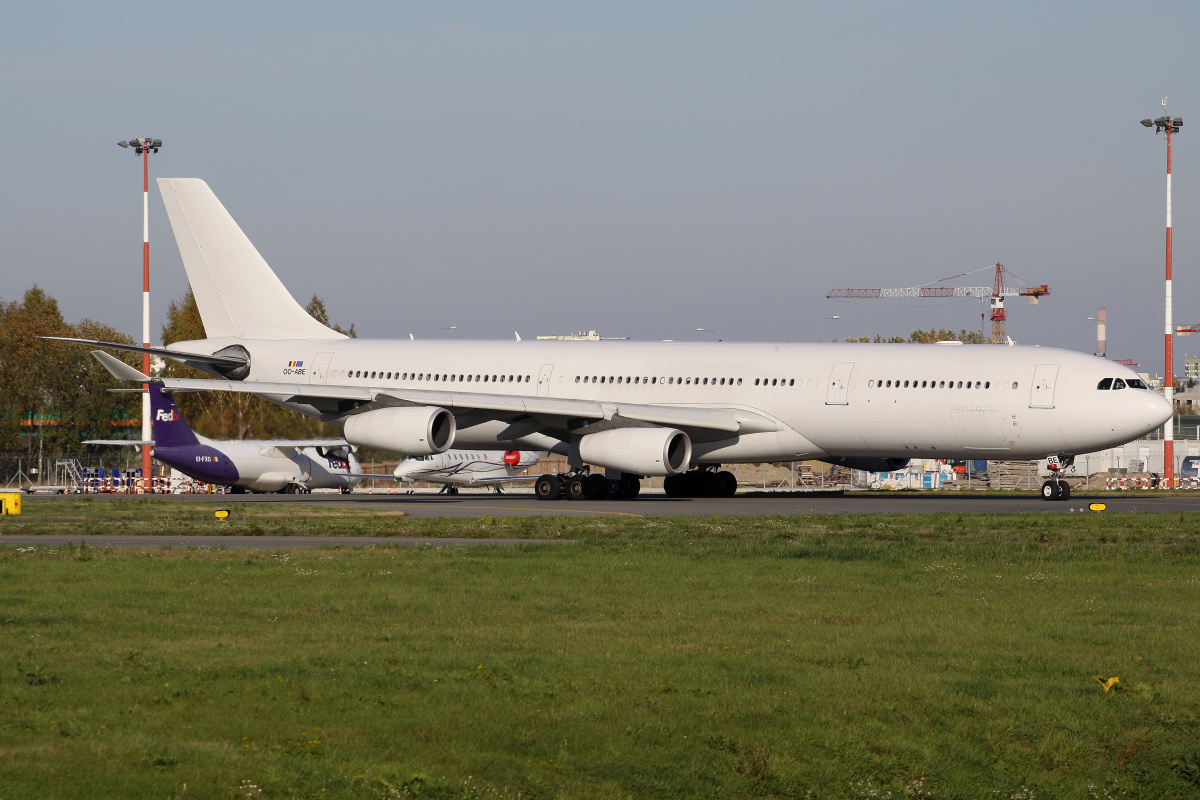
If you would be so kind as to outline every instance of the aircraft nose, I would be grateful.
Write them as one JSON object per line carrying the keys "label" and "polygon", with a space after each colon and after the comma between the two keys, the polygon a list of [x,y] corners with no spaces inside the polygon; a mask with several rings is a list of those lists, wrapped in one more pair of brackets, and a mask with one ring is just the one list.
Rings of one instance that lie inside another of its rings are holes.
{"label": "aircraft nose", "polygon": [[1137,410],[1137,417],[1143,433],[1147,433],[1163,426],[1172,418],[1173,412],[1172,404],[1163,396],[1153,392],[1144,392],[1143,397],[1139,399],[1139,406]]}

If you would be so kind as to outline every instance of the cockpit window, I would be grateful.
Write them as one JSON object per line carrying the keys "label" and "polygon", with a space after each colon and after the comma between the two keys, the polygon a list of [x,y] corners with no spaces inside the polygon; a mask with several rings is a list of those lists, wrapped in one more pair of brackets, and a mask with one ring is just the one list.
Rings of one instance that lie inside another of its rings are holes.
{"label": "cockpit window", "polygon": [[1107,390],[1111,389],[1112,383],[1112,378],[1105,378],[1100,381],[1097,386],[1097,390]]}
{"label": "cockpit window", "polygon": [[1126,383],[1129,388],[1140,389],[1147,389],[1148,387],[1145,382],[1140,379],[1127,379]]}
{"label": "cockpit window", "polygon": [[1126,384],[1124,380],[1118,378],[1113,380],[1113,384],[1112,389],[1116,390],[1126,388]]}

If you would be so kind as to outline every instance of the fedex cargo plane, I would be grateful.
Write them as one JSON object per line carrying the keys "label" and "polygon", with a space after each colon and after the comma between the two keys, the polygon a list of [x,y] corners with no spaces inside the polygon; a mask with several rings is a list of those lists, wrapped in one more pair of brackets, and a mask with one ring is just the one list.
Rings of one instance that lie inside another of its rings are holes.
{"label": "fedex cargo plane", "polygon": [[[206,372],[219,380],[150,378],[99,350],[96,356],[121,380],[159,383],[170,390],[247,392],[341,426],[349,443],[409,455],[431,455],[455,448],[547,450],[566,454],[569,471],[540,478],[535,489],[540,499],[602,497],[611,481],[640,476],[675,476],[665,483],[669,494],[727,494],[731,484],[722,464],[815,459],[870,471],[896,468],[915,457],[946,459],[1056,459],[1068,465],[1076,455],[1118,445],[1160,428],[1171,416],[1171,405],[1128,368],[1084,353],[1030,346],[586,341],[433,341],[349,339],[314,320],[296,301],[206,184],[199,179],[159,179],[159,185],[208,338],[148,350]],[[1063,499],[1070,491],[1055,477],[1042,486],[1046,499]],[[141,347],[92,343],[139,352]]]}
{"label": "fedex cargo plane", "polygon": [[151,444],[155,458],[198,481],[230,487],[234,491],[306,493],[315,488],[335,488],[347,492],[360,481],[360,467],[347,442],[339,439],[287,440],[211,440],[196,434],[183,418],[171,394],[153,383],[150,387],[153,441],[148,443],[123,440],[89,440],[84,443],[133,446]]}

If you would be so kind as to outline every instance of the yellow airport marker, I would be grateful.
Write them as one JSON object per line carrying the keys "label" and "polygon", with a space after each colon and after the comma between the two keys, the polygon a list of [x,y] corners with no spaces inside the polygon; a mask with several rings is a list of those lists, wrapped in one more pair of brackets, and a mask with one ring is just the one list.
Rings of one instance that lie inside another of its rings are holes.
{"label": "yellow airport marker", "polygon": [[230,512],[227,510],[217,510],[215,513],[215,517],[220,520],[224,521],[228,517]]}
{"label": "yellow airport marker", "polygon": [[1106,503],[1093,503],[1089,505],[1089,510],[1093,511],[1098,512],[1106,510]]}

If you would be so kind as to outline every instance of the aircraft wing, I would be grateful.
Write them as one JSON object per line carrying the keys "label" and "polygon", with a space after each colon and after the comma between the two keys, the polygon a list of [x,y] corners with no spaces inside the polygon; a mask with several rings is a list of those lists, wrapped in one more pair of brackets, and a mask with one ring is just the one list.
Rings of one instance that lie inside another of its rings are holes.
{"label": "aircraft wing", "polygon": [[101,350],[92,353],[118,380],[158,383],[172,392],[219,391],[253,394],[284,402],[310,405],[334,418],[344,415],[361,405],[372,403],[381,406],[436,406],[445,408],[456,415],[471,414],[475,421],[532,419],[513,423],[512,439],[574,420],[610,423],[609,427],[662,426],[729,435],[773,431],[779,429],[775,421],[749,410],[681,405],[653,405],[438,390],[358,387],[332,385],[149,377]]}
{"label": "aircraft wing", "polygon": [[82,444],[121,446],[155,446],[155,441],[135,440],[84,440]]}
{"label": "aircraft wing", "polygon": [[244,444],[255,444],[265,447],[296,448],[313,447],[346,447],[351,445],[344,439],[328,438],[322,439],[283,439],[277,440],[253,439],[239,440]]}

